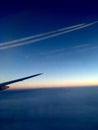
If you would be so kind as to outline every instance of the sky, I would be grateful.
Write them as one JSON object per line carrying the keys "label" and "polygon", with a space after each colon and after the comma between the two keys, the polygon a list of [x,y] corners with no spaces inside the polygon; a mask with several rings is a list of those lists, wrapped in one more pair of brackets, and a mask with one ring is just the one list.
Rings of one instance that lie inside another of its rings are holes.
{"label": "sky", "polygon": [[43,75],[27,80],[23,82],[11,85],[11,88],[26,88],[33,87],[31,88],[44,87],[58,87],[81,86],[90,86],[94,85],[98,86],[98,21],[98,13],[97,2],[91,1],[76,0],[72,1],[72,0],[67,1],[62,0],[54,1],[29,1],[20,1],[16,1],[1,2],[0,5],[0,83],[7,81],[12,80],[23,77],[38,73],[43,73]]}

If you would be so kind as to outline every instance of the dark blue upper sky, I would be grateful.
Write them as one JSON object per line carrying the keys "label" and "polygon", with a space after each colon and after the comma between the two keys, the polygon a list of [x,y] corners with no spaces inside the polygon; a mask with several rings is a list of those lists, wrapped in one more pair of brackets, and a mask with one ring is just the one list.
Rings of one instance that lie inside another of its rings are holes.
{"label": "dark blue upper sky", "polygon": [[[60,85],[64,86],[71,85],[71,86],[76,85],[98,85],[97,79],[98,77],[98,57],[97,59],[98,53],[98,24],[89,27],[56,37],[45,40],[31,44],[21,46],[13,48],[6,49],[4,50],[0,50],[0,70],[1,74],[0,76],[1,82],[29,75],[33,73],[43,72],[45,74],[39,78],[36,78],[28,81],[23,84],[32,86],[32,84],[40,86],[60,86]],[[74,1],[69,0],[67,1],[61,0],[55,1],[22,1],[15,1],[1,2],[0,5],[0,44],[17,39],[35,35],[66,27],[83,23],[90,23],[98,20],[98,13],[97,2],[92,1],[86,1],[82,0]]]}

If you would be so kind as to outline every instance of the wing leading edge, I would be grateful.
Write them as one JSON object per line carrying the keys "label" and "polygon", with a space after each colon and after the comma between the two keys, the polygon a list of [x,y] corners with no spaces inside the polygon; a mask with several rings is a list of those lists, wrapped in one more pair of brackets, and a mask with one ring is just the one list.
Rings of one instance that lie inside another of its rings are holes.
{"label": "wing leading edge", "polygon": [[43,74],[44,73],[40,73],[26,77],[14,80],[6,82],[0,84],[0,90],[3,90],[9,88],[8,86],[5,86],[11,84],[25,80],[31,78],[38,76]]}

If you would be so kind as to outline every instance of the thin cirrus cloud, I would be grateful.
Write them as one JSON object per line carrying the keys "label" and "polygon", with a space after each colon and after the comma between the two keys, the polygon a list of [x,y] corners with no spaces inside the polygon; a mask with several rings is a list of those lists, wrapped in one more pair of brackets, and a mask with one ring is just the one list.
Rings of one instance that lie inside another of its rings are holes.
{"label": "thin cirrus cloud", "polygon": [[81,52],[81,53],[85,51],[86,52],[90,50],[91,52],[91,50],[94,51],[98,49],[98,46],[95,44],[91,45],[93,44],[78,44],[80,45],[76,45],[68,48],[69,47],[65,48],[67,47],[64,48],[56,49],[46,52],[41,52],[40,55],[44,56],[42,55],[46,56],[50,56],[48,57],[52,56],[53,58],[53,54],[55,57],[55,54],[58,55],[56,54],[60,55],[64,54],[64,56],[66,51],[66,55],[74,54],[72,52],[72,50],[76,52]]}
{"label": "thin cirrus cloud", "polygon": [[71,32],[85,28],[93,25],[97,23],[98,23],[98,21],[93,22],[88,24],[80,24],[72,26],[65,28],[60,29],[53,31],[40,34],[33,36],[28,37],[16,40],[7,42],[6,43],[2,43],[0,46],[0,50],[2,50],[15,47],[22,46],[28,44],[36,43],[37,42],[51,38],[53,38],[61,35],[66,34],[70,32]]}
{"label": "thin cirrus cloud", "polygon": [[88,47],[91,45],[89,44],[80,44],[82,45],[77,45],[72,48],[76,48],[75,49]]}

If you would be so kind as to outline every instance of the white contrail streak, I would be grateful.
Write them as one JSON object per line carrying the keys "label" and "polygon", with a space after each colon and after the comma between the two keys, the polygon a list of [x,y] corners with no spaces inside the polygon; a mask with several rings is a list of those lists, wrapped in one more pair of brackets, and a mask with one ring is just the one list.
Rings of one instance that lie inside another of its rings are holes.
{"label": "white contrail streak", "polygon": [[57,33],[61,31],[63,31],[74,28],[79,27],[85,24],[77,24],[79,25],[75,25],[64,28],[59,29],[48,32],[35,35],[23,38],[11,41],[0,43],[0,47],[3,46],[17,43],[19,42],[23,42],[24,41],[33,39],[47,35],[54,34],[52,33]]}
{"label": "white contrail streak", "polygon": [[37,42],[51,38],[65,34],[73,31],[82,29],[93,25],[97,23],[98,23],[98,21],[96,22],[94,22],[87,24],[81,26],[76,28],[72,28],[72,29],[61,32],[60,32],[46,36],[39,38],[28,41],[20,43],[8,45],[6,46],[0,47],[1,51],[2,49],[6,49],[10,48],[24,45],[33,43]]}

